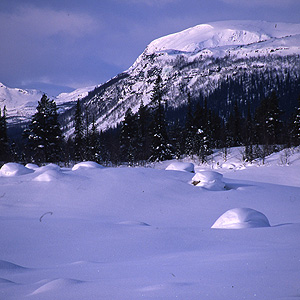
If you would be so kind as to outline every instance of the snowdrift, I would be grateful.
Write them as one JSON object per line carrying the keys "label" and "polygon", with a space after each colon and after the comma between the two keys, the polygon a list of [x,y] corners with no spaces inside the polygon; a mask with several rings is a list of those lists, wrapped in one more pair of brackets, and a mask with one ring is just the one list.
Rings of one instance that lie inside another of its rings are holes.
{"label": "snowdrift", "polygon": [[266,227],[270,227],[270,224],[266,216],[262,213],[253,209],[249,208],[235,208],[227,211],[222,215],[218,218],[211,228],[224,229],[234,229],[253,228]]}
{"label": "snowdrift", "polygon": [[72,171],[75,171],[81,169],[91,169],[104,168],[103,166],[95,162],[91,161],[84,161],[86,162],[81,162],[74,165],[72,169]]}
{"label": "snowdrift", "polygon": [[192,163],[182,162],[177,161],[173,162],[167,166],[166,170],[172,170],[188,172],[194,173],[194,164]]}
{"label": "snowdrift", "polygon": [[0,176],[10,177],[15,176],[23,175],[28,174],[33,172],[34,171],[22,165],[17,163],[7,163],[3,165],[0,170]]}
{"label": "snowdrift", "polygon": [[207,189],[207,190],[220,191],[225,189],[225,185],[223,181],[222,182],[223,175],[217,172],[213,171],[198,171],[192,179],[192,184],[198,187],[201,187]]}

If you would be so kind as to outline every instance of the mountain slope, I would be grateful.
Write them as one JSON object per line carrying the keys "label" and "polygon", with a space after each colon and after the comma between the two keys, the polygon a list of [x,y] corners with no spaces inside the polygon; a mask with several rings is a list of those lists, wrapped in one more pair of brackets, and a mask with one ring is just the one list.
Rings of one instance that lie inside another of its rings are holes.
{"label": "mountain slope", "polygon": [[[99,129],[104,130],[115,126],[122,121],[125,113],[129,107],[136,113],[142,100],[145,105],[149,104],[154,83],[158,74],[162,76],[166,100],[168,100],[168,106],[175,108],[185,104],[188,90],[194,100],[206,97],[211,107],[222,112],[225,116],[234,100],[246,106],[250,102],[256,105],[260,99],[268,94],[272,89],[279,91],[280,97],[287,97],[288,91],[299,91],[300,64],[299,60],[300,48],[300,24],[291,24],[250,21],[225,21],[195,26],[183,31],[160,38],[150,43],[145,50],[128,70],[96,90],[87,97],[83,101],[90,111],[96,118]],[[69,117],[64,128],[69,132],[73,132]],[[293,106],[294,101],[290,100],[289,109]]]}
{"label": "mountain slope", "polygon": [[[9,125],[14,125],[28,122],[31,118],[34,113],[35,113],[38,102],[41,98],[44,92],[33,89],[28,89],[28,90],[16,88],[10,88],[1,83],[0,84],[0,108],[3,109],[6,105],[7,113],[7,118]],[[78,98],[82,99],[87,96],[88,92],[95,87],[88,87],[84,88],[78,89],[70,93],[61,93],[54,99],[57,105],[59,113],[62,113],[69,109],[74,105]]]}

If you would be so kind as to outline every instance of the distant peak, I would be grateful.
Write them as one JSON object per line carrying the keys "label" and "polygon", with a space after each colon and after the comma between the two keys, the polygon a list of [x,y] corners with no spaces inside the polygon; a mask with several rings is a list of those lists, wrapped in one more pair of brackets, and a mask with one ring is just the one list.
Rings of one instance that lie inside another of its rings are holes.
{"label": "distant peak", "polygon": [[219,48],[217,47],[246,45],[256,43],[274,38],[279,38],[291,35],[300,34],[300,24],[292,24],[258,21],[222,21],[206,24],[201,24],[157,39],[149,44],[145,52],[148,54],[156,52],[168,52],[172,51],[187,52],[191,53],[200,51],[204,49]]}

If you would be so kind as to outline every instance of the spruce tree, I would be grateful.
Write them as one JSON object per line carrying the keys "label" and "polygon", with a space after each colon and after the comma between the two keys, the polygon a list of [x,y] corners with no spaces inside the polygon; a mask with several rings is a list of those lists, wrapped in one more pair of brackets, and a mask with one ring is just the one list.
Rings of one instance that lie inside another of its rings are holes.
{"label": "spruce tree", "polygon": [[173,158],[172,147],[169,143],[167,133],[164,104],[163,103],[162,81],[160,76],[158,76],[156,81],[154,87],[151,99],[152,107],[153,105],[152,112],[153,116],[152,131],[152,137],[151,152],[150,161],[160,161],[169,159]]}
{"label": "spruce tree", "polygon": [[250,107],[248,104],[248,112],[246,121],[245,136],[245,143],[244,160],[247,161],[251,162],[254,158],[254,151],[253,147],[254,139],[254,132],[253,134],[254,128],[251,114]]}
{"label": "spruce tree", "polygon": [[6,112],[6,108],[4,105],[3,114],[1,114],[1,108],[0,111],[0,161],[7,162],[9,159],[10,155],[9,150],[9,146],[7,132],[7,127]]}
{"label": "spruce tree", "polygon": [[195,141],[196,129],[194,125],[194,119],[192,106],[190,93],[188,93],[187,102],[187,111],[185,121],[185,128],[184,132],[185,144],[185,152],[187,155],[192,157],[197,151],[195,148]]}
{"label": "spruce tree", "polygon": [[137,132],[137,126],[135,117],[133,113],[132,112],[131,108],[127,108],[129,109],[126,111],[124,120],[122,124],[120,135],[120,147],[121,159],[131,164],[135,161],[137,153],[137,138],[136,140]]}
{"label": "spruce tree", "polygon": [[29,128],[25,133],[28,139],[28,145],[30,150],[30,154],[33,160],[38,163],[49,162],[58,162],[62,157],[62,135],[60,127],[58,120],[58,116],[56,104],[54,100],[51,100],[44,94],[39,102],[38,101],[37,111],[32,118],[31,125],[30,123]]}
{"label": "spruce tree", "polygon": [[137,127],[137,157],[136,155],[137,160],[142,161],[146,160],[148,159],[150,155],[149,151],[150,139],[149,131],[150,123],[150,113],[147,107],[144,106],[143,102],[142,100],[137,114],[137,121],[136,119]]}
{"label": "spruce tree", "polygon": [[82,112],[81,105],[79,99],[78,99],[76,104],[75,117],[75,122],[74,141],[74,155],[75,161],[82,161],[84,158],[84,132],[82,116]]}
{"label": "spruce tree", "polygon": [[300,97],[299,95],[298,102],[298,106],[296,109],[293,120],[292,129],[292,142],[293,146],[299,146],[300,144]]}
{"label": "spruce tree", "polygon": [[280,141],[281,126],[282,124],[280,117],[282,113],[279,108],[278,99],[275,92],[272,92],[270,96],[262,100],[260,104],[256,110],[255,118],[256,128],[256,134],[258,138],[260,144],[264,145],[264,151],[263,149],[264,154],[268,155],[276,149],[276,143],[277,145]]}

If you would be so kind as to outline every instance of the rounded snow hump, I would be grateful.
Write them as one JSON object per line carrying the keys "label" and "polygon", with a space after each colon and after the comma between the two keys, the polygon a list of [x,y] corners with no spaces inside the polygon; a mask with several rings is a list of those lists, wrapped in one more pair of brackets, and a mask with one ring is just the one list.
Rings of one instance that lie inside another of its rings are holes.
{"label": "rounded snow hump", "polygon": [[95,162],[91,161],[86,161],[78,163],[73,166],[72,171],[75,171],[79,169],[91,169],[104,168],[103,166]]}
{"label": "rounded snow hump", "polygon": [[7,163],[3,165],[0,170],[0,176],[3,175],[1,176],[9,177],[23,175],[31,173],[33,173],[33,170],[26,167],[20,164],[16,163]]}
{"label": "rounded snow hump", "polygon": [[194,173],[194,165],[193,163],[181,162],[175,161],[177,162],[173,162],[167,166],[166,170],[170,170],[181,171]]}
{"label": "rounded snow hump", "polygon": [[271,227],[268,218],[262,213],[253,209],[249,208],[235,208],[227,211],[218,218],[211,228],[222,229],[237,229],[252,228],[267,227]]}
{"label": "rounded snow hump", "polygon": [[210,190],[217,191],[221,191],[225,189],[225,185],[223,181],[222,182],[223,175],[217,172],[213,171],[200,171],[196,173],[192,179],[192,184],[198,187],[201,187]]}

